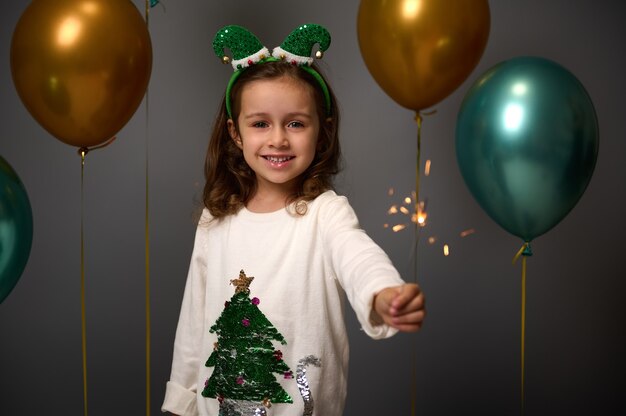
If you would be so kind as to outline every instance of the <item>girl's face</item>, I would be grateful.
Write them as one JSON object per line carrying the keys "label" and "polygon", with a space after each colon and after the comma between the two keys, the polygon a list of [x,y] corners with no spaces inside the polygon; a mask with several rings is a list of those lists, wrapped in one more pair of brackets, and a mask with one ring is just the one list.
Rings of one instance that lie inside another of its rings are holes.
{"label": "girl's face", "polygon": [[228,120],[229,134],[242,151],[246,162],[255,173],[257,181],[257,192],[270,192],[277,196],[289,196],[294,189],[298,178],[311,164],[315,155],[320,126],[312,89],[308,84],[288,77],[253,81],[243,87],[240,96],[240,110],[237,130],[232,120]]}

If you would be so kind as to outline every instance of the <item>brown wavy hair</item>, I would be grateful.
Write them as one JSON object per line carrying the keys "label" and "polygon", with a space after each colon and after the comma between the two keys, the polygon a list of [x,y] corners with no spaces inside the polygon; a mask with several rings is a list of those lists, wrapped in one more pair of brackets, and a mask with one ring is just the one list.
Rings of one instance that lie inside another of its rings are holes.
{"label": "brown wavy hair", "polygon": [[[232,117],[238,130],[237,122],[240,111],[240,97],[243,89],[249,82],[287,77],[309,84],[314,92],[320,128],[315,157],[309,167],[299,176],[295,192],[286,203],[313,200],[322,193],[333,188],[333,178],[340,170],[341,154],[338,135],[339,129],[339,112],[334,93],[327,82],[330,98],[330,109],[326,108],[324,94],[317,80],[309,73],[299,67],[283,61],[261,63],[247,68],[239,77],[231,89]],[[224,97],[215,119],[205,161],[205,183],[203,195],[204,204],[214,218],[218,219],[236,213],[243,208],[254,194],[256,187],[255,174],[244,159],[242,151],[235,144],[228,131],[228,117]],[[323,77],[318,68],[313,64],[312,67]],[[296,212],[303,214],[306,210],[297,209]]]}

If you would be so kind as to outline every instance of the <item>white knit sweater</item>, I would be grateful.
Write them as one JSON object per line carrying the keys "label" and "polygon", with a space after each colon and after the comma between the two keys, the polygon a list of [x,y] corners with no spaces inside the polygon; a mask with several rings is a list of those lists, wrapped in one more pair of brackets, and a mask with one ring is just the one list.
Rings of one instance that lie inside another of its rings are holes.
{"label": "white knit sweater", "polygon": [[[373,296],[384,288],[404,284],[386,254],[359,227],[357,218],[346,198],[329,191],[308,203],[307,213],[303,216],[292,214],[293,206],[270,213],[253,213],[244,208],[236,214],[215,222],[205,208],[198,226],[176,335],[171,375],[162,409],[180,415],[219,415],[219,400],[200,396],[205,382],[214,369],[204,365],[213,350],[217,335],[208,331],[224,310],[224,302],[232,297],[235,289],[228,283],[243,270],[254,279],[250,287],[250,296],[260,299],[259,309],[284,337],[288,344],[275,346],[282,351],[285,362],[295,373],[299,359],[313,355],[321,360],[321,368],[309,367],[307,373],[308,382],[314,401],[314,416],[342,416],[346,392],[349,349],[344,319],[344,306],[346,295],[364,331],[374,339],[389,337],[397,331],[385,325],[373,326],[370,320]],[[267,411],[268,416],[288,415],[299,416],[303,414],[303,401],[295,380],[276,376],[277,380],[294,400],[293,404],[273,404]]]}

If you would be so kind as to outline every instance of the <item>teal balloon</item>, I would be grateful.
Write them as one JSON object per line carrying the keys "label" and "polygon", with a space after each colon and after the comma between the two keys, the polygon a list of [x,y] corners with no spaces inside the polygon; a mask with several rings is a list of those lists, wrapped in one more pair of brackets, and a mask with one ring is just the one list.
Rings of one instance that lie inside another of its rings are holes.
{"label": "teal balloon", "polygon": [[456,130],[456,154],[460,171],[471,193],[486,213],[504,229],[528,242],[550,230],[568,214],[580,199],[589,183],[596,164],[599,145],[598,122],[593,104],[584,87],[573,74],[555,62],[540,57],[518,57],[498,64],[487,71],[471,86],[464,99],[458,114]]}
{"label": "teal balloon", "polygon": [[19,177],[5,159],[0,156],[0,304],[7,297],[14,287],[22,274],[30,254],[33,232],[33,223],[31,206],[25,189]]}

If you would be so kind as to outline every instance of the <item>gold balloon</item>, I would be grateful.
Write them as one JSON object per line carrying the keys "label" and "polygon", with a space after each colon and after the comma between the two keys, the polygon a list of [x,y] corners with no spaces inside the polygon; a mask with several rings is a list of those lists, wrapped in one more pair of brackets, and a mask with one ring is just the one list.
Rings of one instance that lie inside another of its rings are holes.
{"label": "gold balloon", "polygon": [[34,0],[24,11],[14,30],[11,46],[11,66],[13,81],[19,96],[31,115],[51,134],[65,143],[79,147],[95,146],[111,139],[130,119],[143,99],[150,77],[152,61],[151,41],[146,24],[142,16],[130,0]]}
{"label": "gold balloon", "polygon": [[362,0],[359,7],[357,26],[360,49],[366,65],[374,79],[387,94],[400,105],[418,112],[434,105],[452,93],[468,77],[479,61],[487,42],[490,26],[490,14],[487,0]]}

